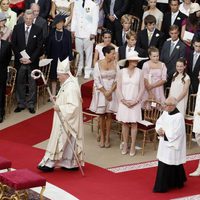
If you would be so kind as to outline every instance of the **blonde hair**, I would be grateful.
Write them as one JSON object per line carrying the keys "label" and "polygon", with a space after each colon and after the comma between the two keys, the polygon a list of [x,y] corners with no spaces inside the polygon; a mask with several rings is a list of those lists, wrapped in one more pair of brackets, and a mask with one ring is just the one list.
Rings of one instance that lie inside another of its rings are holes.
{"label": "blonde hair", "polygon": [[126,14],[122,16],[121,19],[121,24],[124,24],[122,23],[127,22],[131,24],[132,22],[132,16],[128,14]]}

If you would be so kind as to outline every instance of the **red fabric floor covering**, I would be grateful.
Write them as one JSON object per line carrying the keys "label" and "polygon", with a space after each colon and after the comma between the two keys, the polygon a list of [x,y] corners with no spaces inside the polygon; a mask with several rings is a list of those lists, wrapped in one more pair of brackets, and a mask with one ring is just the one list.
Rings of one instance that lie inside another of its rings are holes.
{"label": "red fabric floor covering", "polygon": [[[11,127],[10,127],[1,131],[0,136],[0,155],[12,160],[12,168],[27,168],[45,177],[47,181],[61,188],[82,200],[126,200],[138,199],[143,200],[162,200],[194,195],[200,193],[199,187],[200,181],[200,177],[189,177],[184,188],[173,190],[168,193],[162,194],[158,194],[152,193],[152,190],[156,173],[156,168],[151,168],[140,170],[131,171],[123,173],[115,174],[106,170],[88,163],[87,162],[84,168],[85,176],[84,178],[79,171],[68,172],[61,169],[57,169],[52,173],[42,173],[36,168],[44,154],[44,151],[30,146],[37,141],[41,142],[43,138],[47,139],[51,128],[49,128],[52,118],[52,114],[50,111],[38,116]],[[186,163],[185,167],[187,175],[194,170],[197,165],[198,161],[191,161]],[[37,129],[33,129],[32,126],[37,127]],[[45,126],[44,121],[40,121],[45,119]]]}

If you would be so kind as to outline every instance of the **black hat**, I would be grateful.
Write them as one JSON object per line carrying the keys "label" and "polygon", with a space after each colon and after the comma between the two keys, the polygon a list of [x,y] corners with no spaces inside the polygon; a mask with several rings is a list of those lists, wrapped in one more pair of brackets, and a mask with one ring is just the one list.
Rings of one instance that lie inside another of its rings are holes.
{"label": "black hat", "polygon": [[57,14],[54,19],[52,25],[53,26],[54,26],[61,21],[65,21],[66,17],[68,16],[64,14]]}

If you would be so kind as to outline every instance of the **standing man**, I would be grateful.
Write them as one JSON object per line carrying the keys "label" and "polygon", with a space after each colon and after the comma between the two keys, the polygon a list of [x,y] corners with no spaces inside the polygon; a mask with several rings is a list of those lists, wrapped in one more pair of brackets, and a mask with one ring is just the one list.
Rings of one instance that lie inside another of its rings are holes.
{"label": "standing man", "polygon": [[0,32],[0,123],[2,123],[4,118],[5,112],[5,97],[6,89],[7,71],[7,66],[8,66],[11,59],[12,52],[11,51],[11,47],[10,43],[6,41],[1,39],[2,35],[3,37],[3,32]]}
{"label": "standing man", "polygon": [[[54,170],[54,167],[61,167],[62,169],[71,170],[78,169],[78,165],[74,155],[72,149],[73,148],[79,160],[80,165],[84,166],[83,149],[83,128],[82,105],[82,100],[78,83],[76,79],[72,76],[70,72],[70,68],[69,59],[67,58],[61,62],[58,59],[57,75],[59,81],[61,85],[60,89],[56,97],[56,104],[54,107],[54,114],[53,125],[49,141],[45,155],[42,160],[38,165],[38,169],[45,172],[50,172]],[[60,113],[64,122],[67,134],[65,132],[58,116],[56,112]],[[71,146],[66,138],[70,139],[72,145]]]}
{"label": "standing man", "polygon": [[186,179],[185,171],[183,165],[186,161],[186,140],[185,123],[183,115],[180,113],[176,107],[177,101],[174,97],[168,97],[165,102],[165,110],[159,118],[156,123],[156,131],[159,136],[159,143],[157,155],[158,160],[158,164],[157,175],[153,191],[156,192],[166,192],[172,188],[182,188]]}
{"label": "standing man", "polygon": [[180,35],[179,28],[177,25],[171,25],[169,31],[170,38],[166,41],[165,41],[163,46],[161,52],[160,60],[165,63],[165,64],[167,68],[167,82],[165,85],[165,86],[170,88],[173,75],[176,71],[176,64],[177,60],[181,57],[185,58],[186,47],[184,43],[179,39],[179,33]]}
{"label": "standing man", "polygon": [[[85,79],[89,79],[92,71],[93,48],[93,46],[95,41],[95,37],[97,33],[98,22],[99,18],[99,8],[97,4],[91,0],[75,0],[71,25],[71,31],[75,39],[76,50],[78,51],[80,55],[80,59],[78,65],[78,75],[80,76],[82,73],[82,69],[84,68]],[[85,53],[85,61],[84,58],[84,51]]]}
{"label": "standing man", "polygon": [[[12,42],[12,48],[14,52],[15,56],[15,66],[18,72],[17,75],[16,87],[17,107],[13,112],[20,112],[27,107],[30,113],[36,113],[34,108],[36,100],[36,84],[35,80],[31,76],[31,71],[37,68],[39,63],[39,58],[41,54],[42,47],[43,41],[42,33],[42,29],[34,24],[33,23],[33,19],[34,19],[32,10],[26,10],[24,16],[24,23],[17,24],[14,28],[11,40]],[[28,96],[26,100],[27,87],[28,87]],[[28,85],[26,84],[28,80]]]}
{"label": "standing man", "polygon": [[40,9],[39,16],[47,20],[47,18],[48,18],[51,7],[51,0],[25,0],[25,9],[29,9],[31,8],[31,4],[33,3],[37,3],[40,7]]}
{"label": "standing man", "polygon": [[171,25],[176,25],[178,26],[180,31],[181,31],[183,20],[184,20],[188,17],[186,15],[179,11],[179,4],[180,4],[179,0],[170,0],[169,3],[171,10],[170,12],[164,13],[163,21],[162,23],[162,27],[161,29],[164,34],[165,34],[166,38],[167,38],[171,37],[169,35],[169,30]]}
{"label": "standing man", "polygon": [[[129,0],[104,0],[103,7],[103,8],[105,15],[105,27],[110,30],[111,30],[113,35],[112,38],[113,42],[116,38],[115,33],[119,30],[120,30],[122,25],[121,24],[120,20],[123,15],[127,13],[127,11],[129,4]],[[119,44],[116,45],[119,46]]]}
{"label": "standing man", "polygon": [[[34,3],[32,3],[30,7],[30,8],[33,12],[33,18],[34,16],[33,23],[34,24],[38,26],[42,29],[43,35],[43,37],[44,41],[45,41],[48,35],[48,28],[47,21],[43,18],[39,16],[40,8],[40,6],[38,4]],[[23,23],[24,21],[24,17],[22,16],[18,19],[17,23]]]}
{"label": "standing man", "polygon": [[199,80],[198,78],[200,69],[200,37],[194,37],[193,44],[194,50],[190,52],[188,63],[188,75],[190,76],[191,84],[190,93],[196,94],[198,90]]}

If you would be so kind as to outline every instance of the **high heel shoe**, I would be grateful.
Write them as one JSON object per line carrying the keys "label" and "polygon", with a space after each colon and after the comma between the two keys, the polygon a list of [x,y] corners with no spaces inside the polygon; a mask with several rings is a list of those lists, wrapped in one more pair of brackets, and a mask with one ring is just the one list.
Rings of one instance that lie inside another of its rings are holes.
{"label": "high heel shoe", "polygon": [[111,146],[109,142],[106,142],[105,144],[105,148],[110,148],[110,146]]}
{"label": "high heel shoe", "polygon": [[124,142],[123,147],[121,153],[123,155],[127,154],[128,149],[127,151],[127,146]]}
{"label": "high heel shoe", "polygon": [[189,174],[189,176],[200,176],[200,167],[198,167],[195,171]]}
{"label": "high heel shoe", "polygon": [[130,151],[130,156],[132,157],[136,155],[136,150],[133,152]]}

